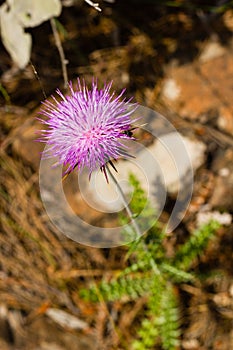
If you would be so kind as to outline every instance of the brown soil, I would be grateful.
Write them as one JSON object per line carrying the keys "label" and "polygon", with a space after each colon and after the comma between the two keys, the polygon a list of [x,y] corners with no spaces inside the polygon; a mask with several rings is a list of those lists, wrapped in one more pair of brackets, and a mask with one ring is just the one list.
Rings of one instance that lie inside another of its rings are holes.
{"label": "brown soil", "polygon": [[[128,349],[137,325],[137,318],[143,314],[145,300],[140,298],[134,303],[91,304],[80,299],[77,292],[82,287],[87,287],[94,280],[111,277],[124,267],[125,246],[112,249],[96,249],[77,244],[58,232],[46,215],[39,193],[38,170],[42,145],[34,142],[36,130],[40,127],[36,117],[43,99],[42,86],[48,97],[58,87],[63,88],[61,65],[49,23],[45,23],[30,31],[33,37],[32,62],[38,73],[39,82],[30,64],[24,71],[16,70],[2,44],[0,64],[1,84],[8,93],[10,101],[0,95],[1,181],[0,283],[0,349],[4,350],[117,349]],[[65,8],[59,20],[67,31],[61,37],[66,56],[69,61],[68,69],[69,79],[83,77],[89,82],[94,74],[100,81],[113,80],[117,92],[126,86],[128,96],[134,95],[137,102],[160,111],[170,119],[181,133],[194,136],[207,145],[206,163],[196,172],[193,198],[188,213],[179,227],[175,230],[173,246],[183,241],[195,226],[196,215],[202,205],[210,204],[211,208],[233,214],[233,168],[232,61],[232,12],[214,13],[194,6],[176,7],[157,6],[154,1],[126,1],[116,0],[115,4],[102,3],[103,13],[99,13],[85,4]],[[232,238],[233,228],[232,224],[219,230],[214,244],[210,244],[206,253],[193,268],[203,274],[209,273],[209,278],[198,286],[182,285],[178,289],[182,319],[182,349],[200,349],[229,350],[233,348],[233,272]],[[50,308],[61,309],[88,324],[81,329],[75,330],[59,325],[48,317],[46,311]],[[177,80],[185,92],[177,104],[169,104],[162,96],[163,81],[169,76]],[[216,40],[224,49],[224,53],[216,59],[203,64],[199,63],[200,52],[207,42]],[[185,80],[186,74],[193,74],[192,85]],[[226,177],[221,176],[221,169],[230,169]],[[203,98],[199,88],[205,86]]]}

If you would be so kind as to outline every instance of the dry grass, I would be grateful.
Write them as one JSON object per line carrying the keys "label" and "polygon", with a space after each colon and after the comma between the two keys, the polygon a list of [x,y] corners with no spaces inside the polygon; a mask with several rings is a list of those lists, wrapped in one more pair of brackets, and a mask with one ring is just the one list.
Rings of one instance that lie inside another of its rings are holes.
{"label": "dry grass", "polygon": [[[127,344],[133,336],[132,323],[137,324],[137,316],[143,314],[145,299],[140,299],[133,305],[117,303],[107,305],[102,301],[97,306],[81,301],[78,296],[78,290],[103,277],[110,278],[123,267],[124,248],[101,250],[82,246],[68,239],[54,227],[47,216],[40,198],[38,181],[39,149],[33,140],[35,136],[34,131],[38,128],[35,119],[39,102],[43,97],[38,83],[32,73],[30,66],[25,71],[14,75],[4,73],[4,85],[12,98],[12,107],[0,107],[1,147],[1,161],[0,178],[1,188],[0,207],[1,211],[0,242],[0,284],[1,302],[10,310],[18,310],[24,317],[23,324],[27,325],[26,330],[30,330],[30,322],[45,312],[47,307],[51,306],[66,310],[87,320],[96,336],[101,350],[114,348],[119,350],[122,343],[127,349]],[[104,80],[114,79],[114,85],[120,90],[127,85],[129,93],[133,92],[138,102],[142,102],[153,108],[159,103],[159,83],[163,76],[163,67],[172,54],[182,64],[196,53],[196,44],[202,34],[202,29],[197,27],[192,16],[181,11],[168,14],[162,10],[157,19],[154,6],[150,6],[142,19],[141,8],[137,7],[130,18],[124,11],[124,3],[114,19],[107,14],[99,18],[91,9],[81,10],[77,29],[77,13],[66,10],[63,19],[69,36],[64,42],[66,55],[70,61],[69,72],[72,79],[78,74],[90,81],[93,74]],[[183,337],[187,343],[191,336],[200,337],[204,350],[214,343],[213,337],[217,334],[213,349],[230,349],[232,344],[231,316],[222,315],[223,308],[216,306],[214,296],[229,290],[232,276],[231,250],[232,238],[231,227],[222,242],[223,233],[218,247],[213,247],[207,254],[204,261],[210,269],[221,264],[222,271],[226,270],[216,286],[216,279],[212,278],[206,288],[212,289],[211,293],[198,287],[196,292],[183,285],[180,291],[186,302],[183,306],[184,324],[188,325]],[[47,94],[62,84],[59,58],[55,48],[49,41],[54,42],[46,33],[47,27],[35,28],[35,46],[32,57]],[[217,130],[211,130],[215,139],[220,139],[225,147],[232,147],[232,138],[221,133]],[[193,123],[181,121],[174,116],[174,121],[185,130],[195,132]],[[208,326],[211,322],[211,332],[209,338],[204,335],[202,325],[208,334]],[[9,66],[9,58],[3,53],[4,66]],[[227,326],[228,336],[222,331],[221,322]],[[185,235],[181,228],[177,233],[177,237]],[[204,188],[201,176],[198,188]],[[118,327],[115,327],[114,315],[117,315]],[[227,254],[221,253],[220,248],[227,250]],[[187,40],[191,36],[194,44]],[[231,305],[225,309],[231,310]]]}

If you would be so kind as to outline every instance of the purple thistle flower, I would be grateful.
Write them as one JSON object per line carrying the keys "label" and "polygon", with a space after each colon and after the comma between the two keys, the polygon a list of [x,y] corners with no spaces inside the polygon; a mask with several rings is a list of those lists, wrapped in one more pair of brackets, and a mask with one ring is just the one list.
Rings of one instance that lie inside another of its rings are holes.
{"label": "purple thistle flower", "polygon": [[98,89],[97,82],[93,80],[92,85],[92,89],[88,89],[84,81],[82,85],[78,78],[78,84],[74,90],[72,83],[69,84],[70,95],[64,96],[59,89],[55,92],[62,98],[58,101],[53,95],[53,101],[46,100],[41,114],[45,115],[49,119],[40,121],[47,125],[48,129],[41,131],[42,135],[39,141],[45,142],[49,145],[47,157],[58,157],[58,163],[67,167],[65,174],[68,174],[76,168],[80,170],[87,166],[90,175],[95,170],[99,168],[106,174],[105,165],[113,159],[117,159],[122,156],[128,156],[126,146],[120,141],[126,139],[134,139],[131,130],[131,121],[130,117],[137,107],[135,103],[129,108],[131,100],[126,101],[125,98],[121,100],[124,90],[116,97],[114,93],[109,93],[113,82],[106,84],[103,89]]}

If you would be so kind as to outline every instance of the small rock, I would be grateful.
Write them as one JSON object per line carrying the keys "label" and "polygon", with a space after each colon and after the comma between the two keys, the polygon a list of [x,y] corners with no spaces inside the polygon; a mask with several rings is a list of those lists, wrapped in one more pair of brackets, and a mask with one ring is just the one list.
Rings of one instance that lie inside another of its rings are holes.
{"label": "small rock", "polygon": [[219,170],[219,175],[222,177],[228,177],[230,175],[230,171],[229,168],[223,168]]}
{"label": "small rock", "polygon": [[215,187],[214,187],[212,195],[209,201],[209,204],[212,208],[217,209],[231,211],[233,210],[233,200],[231,195],[233,186],[233,149],[229,149],[225,151],[219,151],[219,153],[215,159],[212,167],[214,172],[217,174],[216,179]]}
{"label": "small rock", "polygon": [[192,339],[188,340],[183,340],[182,343],[182,347],[187,350],[196,350],[200,348],[200,345],[198,340],[196,339]]}
{"label": "small rock", "polygon": [[233,184],[232,180],[232,176],[228,177],[217,176],[216,178],[215,187],[213,191],[213,193],[209,201],[209,205],[213,208],[219,209],[222,210],[228,210],[232,211],[233,209],[233,202],[231,194]]}
{"label": "small rock", "polygon": [[219,43],[215,41],[216,42],[209,42],[207,43],[202,51],[200,56],[199,59],[202,62],[206,62],[211,60],[215,58],[223,55],[226,51],[226,49]]}
{"label": "small rock", "polygon": [[162,89],[161,96],[165,105],[168,105],[170,109],[184,118],[200,121],[200,117],[204,115],[208,116],[212,110],[216,115],[220,115],[218,123],[222,130],[232,134],[233,128],[232,88],[233,62],[232,50],[224,51],[222,47],[215,43],[211,43],[203,53],[200,60],[195,62],[178,67],[172,65],[168,68]]}
{"label": "small rock", "polygon": [[218,211],[200,211],[199,213],[198,211],[196,218],[198,228],[199,227],[203,225],[208,223],[209,221],[214,220],[218,221],[220,224],[228,226],[229,225],[232,223],[232,215],[231,215],[228,213],[221,213]]}
{"label": "small rock", "polygon": [[165,98],[171,101],[173,101],[177,99],[180,95],[181,91],[180,87],[178,86],[176,80],[172,79],[167,79],[164,81],[163,88],[163,94]]}
{"label": "small rock", "polygon": [[[167,190],[171,194],[175,194],[179,191],[185,190],[186,184],[184,180],[191,167],[194,172],[199,167],[204,163],[206,147],[202,142],[185,137],[175,132],[161,136],[158,141],[146,148],[142,148],[134,160],[130,161],[119,160],[116,165],[118,172],[114,175],[125,193],[128,193],[127,197],[130,202],[131,190],[128,183],[129,174],[132,173],[139,180],[142,187],[149,197],[151,202],[154,203],[165,199]],[[90,183],[81,185],[83,195],[91,205],[104,211],[111,212],[121,210],[124,206],[115,187],[110,183],[108,184],[104,181],[102,172],[95,172],[92,177]]]}

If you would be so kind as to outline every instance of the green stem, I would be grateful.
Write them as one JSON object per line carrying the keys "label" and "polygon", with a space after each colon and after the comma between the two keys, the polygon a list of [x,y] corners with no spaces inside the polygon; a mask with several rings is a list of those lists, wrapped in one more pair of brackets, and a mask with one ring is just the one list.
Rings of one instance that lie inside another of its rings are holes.
{"label": "green stem", "polygon": [[109,168],[108,164],[105,165],[105,166],[108,173],[110,177],[116,186],[119,194],[120,194],[121,198],[126,210],[128,215],[131,220],[131,222],[136,234],[136,239],[141,237],[142,235],[142,234],[138,225],[134,218],[134,215],[131,210],[127,202],[126,198],[122,189],[117,180]]}

